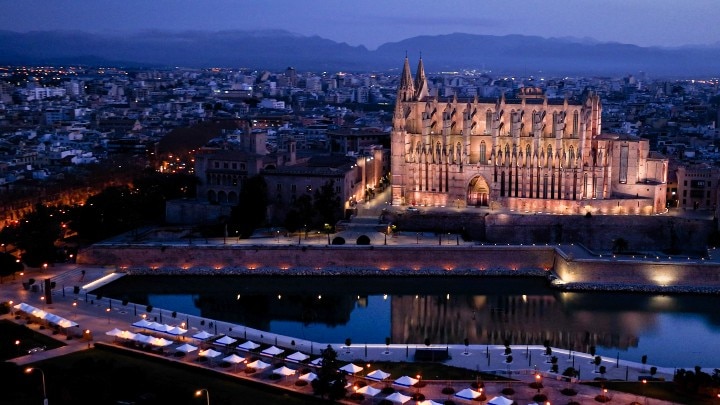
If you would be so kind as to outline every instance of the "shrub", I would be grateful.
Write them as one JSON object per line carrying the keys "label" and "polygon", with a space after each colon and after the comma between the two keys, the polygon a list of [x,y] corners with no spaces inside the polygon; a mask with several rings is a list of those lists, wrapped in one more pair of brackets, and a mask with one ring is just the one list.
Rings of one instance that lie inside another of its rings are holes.
{"label": "shrub", "polygon": [[595,397],[595,401],[602,403],[605,403],[610,401],[610,398],[607,396],[600,394]]}
{"label": "shrub", "polygon": [[513,395],[515,392],[516,391],[512,388],[509,387],[505,388],[501,391],[503,395]]}
{"label": "shrub", "polygon": [[446,387],[445,387],[441,390],[442,394],[449,395],[451,395],[455,393],[455,391],[453,387],[448,387],[450,386]]}
{"label": "shrub", "polygon": [[544,402],[547,401],[547,396],[544,394],[537,394],[533,396],[533,400],[538,403]]}
{"label": "shrub", "polygon": [[356,243],[358,245],[370,245],[370,239],[369,237],[365,235],[362,235],[357,238]]}
{"label": "shrub", "polygon": [[575,390],[571,388],[565,388],[560,391],[563,395],[569,396],[573,396],[577,395],[578,392]]}
{"label": "shrub", "polygon": [[339,236],[338,236],[334,238],[333,239],[331,244],[334,245],[344,245],[346,242],[344,238]]}

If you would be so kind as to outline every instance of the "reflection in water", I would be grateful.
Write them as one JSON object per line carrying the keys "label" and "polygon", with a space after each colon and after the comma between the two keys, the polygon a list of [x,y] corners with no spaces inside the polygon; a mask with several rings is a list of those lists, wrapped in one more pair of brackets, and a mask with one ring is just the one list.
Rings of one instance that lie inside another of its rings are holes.
{"label": "reflection in water", "polygon": [[[619,352],[625,358],[637,361],[645,353],[655,364],[691,366],[697,364],[720,365],[720,353],[713,352],[713,342],[720,337],[720,320],[713,310],[720,301],[717,297],[661,296],[634,294],[568,293],[549,290],[540,279],[474,278],[361,278],[339,277],[328,278],[214,277],[125,277],[97,292],[104,295],[175,310],[213,319],[220,319],[274,332],[325,342],[341,342],[349,336],[356,343],[383,343],[388,336],[395,343],[419,344],[428,339],[434,344],[462,344],[466,337],[471,344],[541,344],[548,340],[552,346],[587,352],[590,345],[598,346],[598,353],[614,357]],[[695,352],[675,357],[673,348],[682,347],[686,334],[692,334],[692,340],[698,347]]]}

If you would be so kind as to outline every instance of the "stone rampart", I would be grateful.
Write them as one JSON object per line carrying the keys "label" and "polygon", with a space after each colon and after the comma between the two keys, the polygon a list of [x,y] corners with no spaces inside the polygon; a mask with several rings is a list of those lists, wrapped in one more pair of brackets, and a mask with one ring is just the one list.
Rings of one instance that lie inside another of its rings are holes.
{"label": "stone rampart", "polygon": [[118,267],[183,268],[254,268],[267,267],[288,268],[305,268],[346,267],[390,269],[476,269],[505,268],[509,270],[524,268],[551,269],[555,253],[552,247],[541,246],[518,249],[514,246],[299,246],[276,246],[268,245],[246,246],[161,245],[125,244],[98,244],[78,253],[77,264],[114,265]]}

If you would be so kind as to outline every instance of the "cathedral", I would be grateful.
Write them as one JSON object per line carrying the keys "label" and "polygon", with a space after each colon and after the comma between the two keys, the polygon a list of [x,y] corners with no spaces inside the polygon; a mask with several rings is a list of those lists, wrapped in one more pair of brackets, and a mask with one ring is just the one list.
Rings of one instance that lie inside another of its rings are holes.
{"label": "cathedral", "polygon": [[522,212],[540,212],[560,214],[653,214],[665,211],[668,162],[661,154],[649,151],[649,140],[627,135],[601,133],[602,104],[598,95],[588,91],[579,99],[548,99],[539,88],[520,88],[515,95],[492,100],[440,98],[429,89],[421,58],[414,80],[406,57],[399,85],[394,113],[391,142],[392,204],[397,205],[463,207],[484,206]]}

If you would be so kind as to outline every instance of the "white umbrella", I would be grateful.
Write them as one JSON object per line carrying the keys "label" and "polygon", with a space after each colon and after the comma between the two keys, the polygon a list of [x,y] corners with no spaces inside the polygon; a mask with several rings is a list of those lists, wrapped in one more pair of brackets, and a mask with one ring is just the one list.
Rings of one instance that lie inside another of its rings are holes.
{"label": "white umbrella", "polygon": [[166,331],[166,333],[174,335],[181,335],[187,333],[187,330],[176,326]]}
{"label": "white umbrella", "polygon": [[205,340],[213,336],[213,335],[205,331],[202,331],[198,333],[194,335],[193,334],[193,338],[200,340]]}
{"label": "white umbrella", "polygon": [[198,353],[199,356],[204,357],[210,358],[214,358],[222,354],[221,352],[216,351],[212,349],[206,349],[208,350],[203,350]]}
{"label": "white umbrella", "polygon": [[314,365],[315,366],[321,366],[322,364],[322,356],[311,361],[310,364]]}
{"label": "white umbrella", "polygon": [[246,366],[249,368],[260,370],[264,369],[270,366],[271,365],[260,360],[257,360],[257,361],[250,363]]}
{"label": "white umbrella", "polygon": [[410,400],[412,399],[412,397],[404,395],[398,392],[396,392],[386,397],[385,399],[390,401],[394,403],[404,404]]}
{"label": "white umbrella", "polygon": [[71,321],[64,318],[62,318],[57,324],[62,327],[65,328],[73,327],[79,325],[75,322]]}
{"label": "white umbrella", "polygon": [[343,371],[349,374],[354,374],[362,370],[363,368],[352,363],[349,363],[344,366],[338,369],[341,371]]}
{"label": "white umbrella", "polygon": [[128,331],[122,331],[116,336],[123,339],[134,340],[134,339],[136,335],[135,333]]}
{"label": "white umbrella", "polygon": [[170,345],[173,344],[173,341],[162,338],[155,338],[149,342],[155,346],[161,347],[165,347]]}
{"label": "white umbrella", "polygon": [[132,339],[138,342],[145,343],[150,343],[151,340],[154,339],[152,336],[145,335],[140,333],[137,333]]}
{"label": "white umbrella", "polygon": [[382,381],[390,377],[390,373],[387,373],[379,369],[378,369],[366,375],[366,378],[369,379],[377,381]]}
{"label": "white umbrella", "polygon": [[456,397],[469,400],[472,400],[482,395],[478,392],[468,388],[466,388],[455,394]]}
{"label": "white umbrella", "polygon": [[287,360],[289,360],[297,362],[301,362],[309,358],[311,356],[306,355],[303,353],[298,351],[286,357]]}
{"label": "white umbrella", "polygon": [[444,404],[440,403],[430,400],[426,400],[424,401],[420,401],[416,404],[419,405],[442,405]]}
{"label": "white umbrella", "polygon": [[300,380],[306,381],[310,382],[316,379],[317,379],[317,375],[314,373],[310,372],[300,376],[299,379]]}
{"label": "white umbrella", "polygon": [[489,402],[488,400],[488,405],[511,405],[514,401],[503,396],[493,397]]}
{"label": "white umbrella", "polygon": [[151,329],[151,330],[163,332],[167,330],[166,325],[160,323],[154,322],[149,322],[147,326],[147,329]]}
{"label": "white umbrella", "polygon": [[380,393],[383,390],[374,388],[368,385],[365,386],[360,388],[355,391],[360,394],[367,395],[371,397],[373,397]]}
{"label": "white umbrella", "polygon": [[237,340],[226,335],[219,339],[213,342],[215,343],[223,345],[228,345],[237,342]]}
{"label": "white umbrella", "polygon": [[106,335],[116,337],[120,334],[122,333],[122,331],[116,328],[113,329],[109,331],[105,332]]}
{"label": "white umbrella", "polygon": [[296,370],[291,369],[285,366],[283,366],[274,370],[273,369],[273,374],[281,375],[286,377],[292,375],[296,374]]}
{"label": "white umbrella", "polygon": [[147,321],[146,319],[142,319],[132,324],[133,326],[143,328],[147,328],[154,322]]}
{"label": "white umbrella", "polygon": [[403,376],[394,381],[394,384],[406,387],[408,387],[412,386],[418,382],[418,380],[408,376]]}
{"label": "white umbrella", "polygon": [[188,353],[197,350],[197,347],[193,346],[189,344],[184,344],[184,345],[177,347],[176,350],[181,352]]}
{"label": "white umbrella", "polygon": [[280,349],[274,346],[270,346],[272,347],[266,349],[262,351],[262,354],[273,356],[276,356],[284,352],[284,350],[282,349]]}
{"label": "white umbrella", "polygon": [[261,346],[249,340],[238,346],[236,347],[246,350],[253,350]]}

